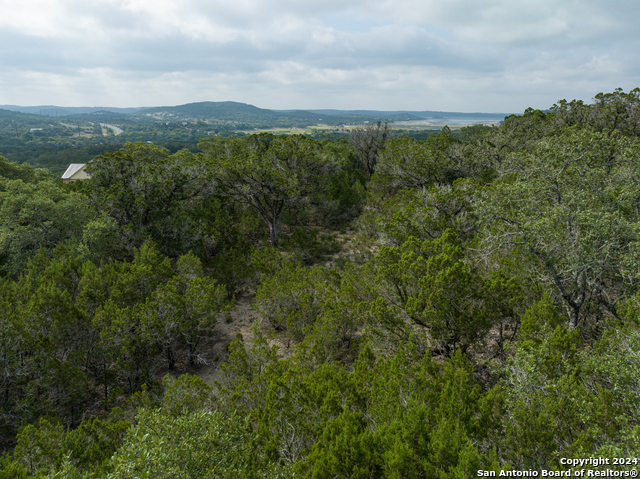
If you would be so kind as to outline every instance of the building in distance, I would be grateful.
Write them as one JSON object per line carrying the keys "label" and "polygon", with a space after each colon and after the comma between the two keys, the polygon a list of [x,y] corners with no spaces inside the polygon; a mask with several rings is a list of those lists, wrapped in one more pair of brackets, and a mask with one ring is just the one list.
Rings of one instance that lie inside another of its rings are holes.
{"label": "building in distance", "polygon": [[85,171],[86,164],[70,164],[69,166],[62,176],[63,183],[72,183],[79,180],[86,180],[92,177]]}

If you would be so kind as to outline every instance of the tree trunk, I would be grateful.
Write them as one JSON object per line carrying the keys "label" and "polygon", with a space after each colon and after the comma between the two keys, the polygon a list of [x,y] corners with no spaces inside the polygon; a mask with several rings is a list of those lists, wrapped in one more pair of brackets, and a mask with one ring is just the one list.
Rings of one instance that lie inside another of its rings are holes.
{"label": "tree trunk", "polygon": [[577,327],[579,318],[579,313],[580,307],[575,305],[572,305],[570,311],[569,328],[574,329]]}
{"label": "tree trunk", "polygon": [[278,247],[278,235],[277,224],[277,220],[274,219],[272,223],[269,224],[271,246],[275,248]]}
{"label": "tree trunk", "polygon": [[175,366],[175,357],[173,353],[173,351],[171,347],[170,346],[167,350],[167,356],[168,366],[170,370],[173,370]]}

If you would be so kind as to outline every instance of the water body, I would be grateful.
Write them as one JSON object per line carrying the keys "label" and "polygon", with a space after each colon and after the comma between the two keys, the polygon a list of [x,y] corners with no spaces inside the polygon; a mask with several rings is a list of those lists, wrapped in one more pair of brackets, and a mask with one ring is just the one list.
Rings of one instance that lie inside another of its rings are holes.
{"label": "water body", "polygon": [[405,121],[398,121],[393,123],[394,128],[413,129],[426,129],[436,127],[441,127],[446,125],[458,127],[474,125],[479,125],[498,126],[504,119],[504,117],[494,117],[496,116],[480,117],[475,116],[473,117],[439,118]]}

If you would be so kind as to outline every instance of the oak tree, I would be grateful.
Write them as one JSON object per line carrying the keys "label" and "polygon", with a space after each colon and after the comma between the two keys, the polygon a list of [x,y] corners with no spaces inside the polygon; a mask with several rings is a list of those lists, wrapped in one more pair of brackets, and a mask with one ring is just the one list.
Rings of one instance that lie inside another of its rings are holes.
{"label": "oak tree", "polygon": [[221,190],[220,194],[225,195],[256,210],[269,228],[271,246],[278,246],[279,223],[285,207],[303,207],[309,204],[311,197],[326,186],[325,176],[335,168],[335,161],[333,157],[319,151],[318,145],[301,135],[279,136],[261,134],[245,139],[238,138],[203,140],[199,145],[203,149],[213,176]]}

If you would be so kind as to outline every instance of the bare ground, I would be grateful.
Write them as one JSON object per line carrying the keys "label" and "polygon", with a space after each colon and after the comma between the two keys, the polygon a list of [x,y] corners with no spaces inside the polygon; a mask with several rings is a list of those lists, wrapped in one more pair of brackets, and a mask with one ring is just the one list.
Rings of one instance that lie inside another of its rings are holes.
{"label": "bare ground", "polygon": [[[216,329],[217,334],[215,342],[205,352],[208,359],[207,364],[200,366],[188,372],[198,376],[211,386],[215,387],[215,382],[222,379],[222,371],[220,365],[228,359],[228,347],[236,337],[239,332],[242,336],[246,350],[252,347],[254,335],[251,327],[256,323],[262,323],[259,314],[251,308],[256,295],[255,290],[249,290],[239,294],[234,305],[231,310],[231,321],[217,324]],[[323,263],[326,268],[335,267],[337,260],[341,257],[350,262],[358,263],[373,255],[377,252],[377,246],[355,244],[353,240],[352,230],[336,236],[342,245],[342,251],[336,253],[327,258]],[[270,346],[274,345],[278,346],[280,357],[288,357],[294,352],[284,337],[279,337],[272,331],[267,336],[267,340]]]}
{"label": "bare ground", "polygon": [[253,342],[254,335],[251,329],[252,325],[259,319],[257,314],[251,307],[255,295],[255,291],[251,291],[241,295],[236,299],[236,303],[231,310],[231,321],[219,323],[216,327],[217,335],[217,339],[206,353],[209,360],[207,364],[200,367],[193,373],[213,387],[215,381],[221,379],[221,370],[219,366],[228,358],[228,347],[232,341],[236,338],[238,333],[242,335],[246,349],[250,348]]}

